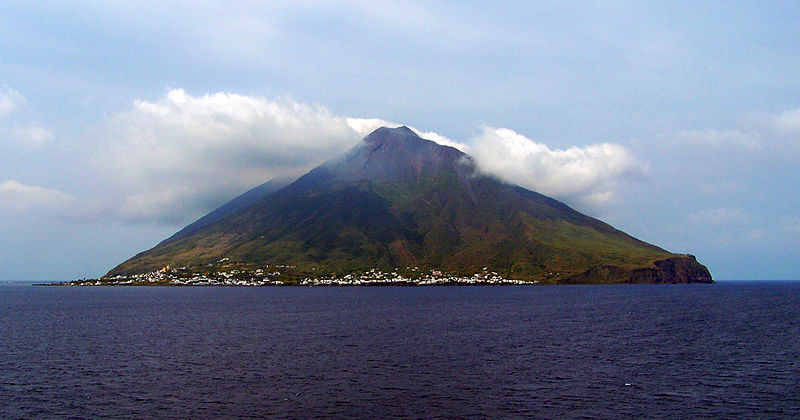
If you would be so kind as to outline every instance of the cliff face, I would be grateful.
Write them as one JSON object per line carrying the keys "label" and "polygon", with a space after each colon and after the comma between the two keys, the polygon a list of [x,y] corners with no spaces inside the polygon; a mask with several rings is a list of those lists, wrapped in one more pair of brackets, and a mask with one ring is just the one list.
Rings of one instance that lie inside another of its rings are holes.
{"label": "cliff face", "polygon": [[696,260],[695,256],[686,254],[653,262],[652,267],[645,267],[627,270],[611,265],[605,265],[592,268],[582,273],[557,282],[561,284],[606,283],[641,283],[664,284],[693,283],[713,283],[712,277],[707,268]]}

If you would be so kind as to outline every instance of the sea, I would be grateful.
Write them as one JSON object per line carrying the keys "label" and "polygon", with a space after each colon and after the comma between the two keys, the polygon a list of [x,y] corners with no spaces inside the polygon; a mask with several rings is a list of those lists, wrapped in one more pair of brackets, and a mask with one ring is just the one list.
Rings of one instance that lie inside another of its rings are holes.
{"label": "sea", "polygon": [[0,419],[82,418],[345,418],[800,418],[800,282],[722,282],[711,285],[376,287],[46,287],[14,284],[0,285]]}

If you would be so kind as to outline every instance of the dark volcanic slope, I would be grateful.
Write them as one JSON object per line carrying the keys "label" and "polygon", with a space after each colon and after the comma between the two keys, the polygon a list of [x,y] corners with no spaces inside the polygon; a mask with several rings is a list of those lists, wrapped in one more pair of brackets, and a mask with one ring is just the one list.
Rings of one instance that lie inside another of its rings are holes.
{"label": "dark volcanic slope", "polygon": [[459,150],[422,139],[406,127],[377,129],[346,154],[319,166],[293,183],[246,206],[178,234],[112,269],[107,276],[152,271],[168,265],[177,266],[205,264],[222,258],[264,264],[289,264],[338,271],[413,266],[469,274],[488,268],[510,277],[563,283],[576,282],[711,282],[709,272],[691,256],[678,255],[638,240],[602,222],[575,211],[564,204],[534,192],[479,174],[470,158]]}

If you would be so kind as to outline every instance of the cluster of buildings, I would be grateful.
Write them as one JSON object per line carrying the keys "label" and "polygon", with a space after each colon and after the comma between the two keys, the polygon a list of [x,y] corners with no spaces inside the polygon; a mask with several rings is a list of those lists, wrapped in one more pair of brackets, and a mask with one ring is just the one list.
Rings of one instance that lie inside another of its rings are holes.
{"label": "cluster of buildings", "polygon": [[66,284],[71,285],[163,285],[186,286],[280,286],[285,285],[328,286],[383,285],[486,285],[531,284],[531,282],[504,278],[500,274],[486,270],[467,277],[444,274],[437,270],[423,271],[416,267],[406,267],[405,274],[398,273],[397,269],[391,272],[374,269],[361,273],[350,273],[342,276],[332,275],[328,276],[322,275],[287,281],[281,270],[285,271],[297,268],[293,266],[265,266],[265,268],[249,269],[226,265],[222,265],[200,273],[195,272],[186,267],[172,268],[168,266],[156,271],[145,273],[107,277],[100,280],[92,279],[75,280]]}
{"label": "cluster of buildings", "polygon": [[441,271],[433,270],[427,273],[420,273],[418,266],[410,269],[412,275],[402,275],[396,271],[388,273],[373,269],[363,274],[349,274],[339,277],[304,278],[299,284],[304,285],[314,286],[323,285],[456,285],[476,285],[491,284],[495,285],[506,284],[532,284],[526,281],[504,278],[496,272],[487,272],[477,273],[470,277],[444,275]]}
{"label": "cluster of buildings", "polygon": [[283,285],[284,281],[274,278],[280,275],[281,271],[272,271],[263,269],[247,270],[238,269],[218,270],[200,274],[193,274],[187,267],[173,268],[168,266],[156,271],[130,275],[120,275],[108,277],[100,280],[76,281],[80,285],[164,285],[187,286],[256,286]]}

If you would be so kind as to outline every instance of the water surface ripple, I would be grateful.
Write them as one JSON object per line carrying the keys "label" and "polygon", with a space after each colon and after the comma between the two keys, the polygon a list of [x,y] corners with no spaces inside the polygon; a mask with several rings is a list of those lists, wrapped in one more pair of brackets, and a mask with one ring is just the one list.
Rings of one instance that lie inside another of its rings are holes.
{"label": "water surface ripple", "polygon": [[336,418],[555,418],[688,417],[773,418],[800,417],[800,284],[788,282],[753,283],[735,282],[712,285],[656,286],[326,288],[176,288],[120,287],[71,288],[0,286],[0,418],[275,418],[331,417]]}

